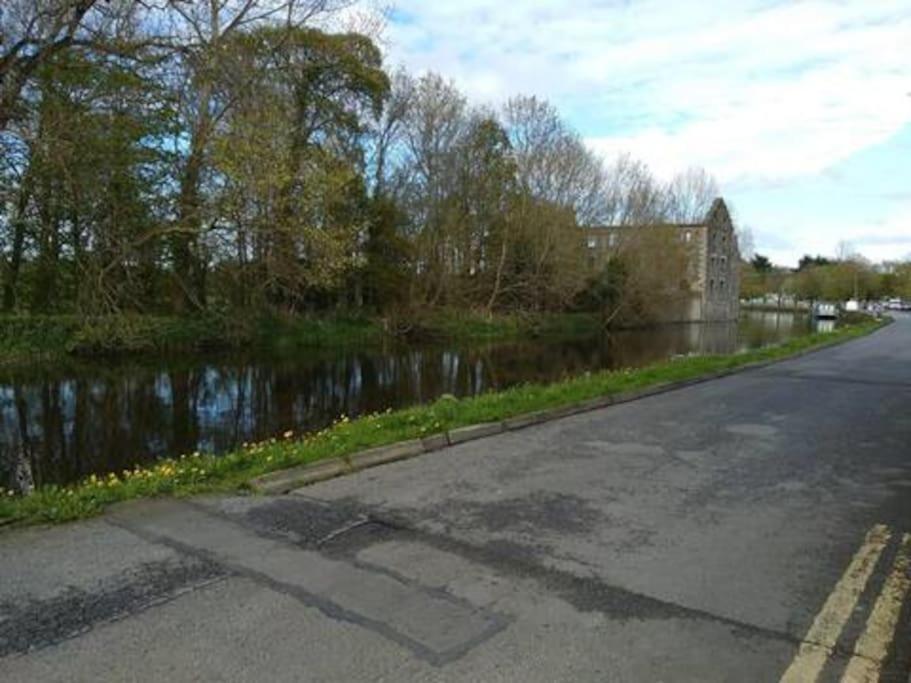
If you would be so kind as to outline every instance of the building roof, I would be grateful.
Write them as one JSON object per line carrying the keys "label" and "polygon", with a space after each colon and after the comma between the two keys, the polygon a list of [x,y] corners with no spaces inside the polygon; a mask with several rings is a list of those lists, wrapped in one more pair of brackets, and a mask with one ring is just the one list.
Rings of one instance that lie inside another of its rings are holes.
{"label": "building roof", "polygon": [[[688,228],[692,229],[705,227],[709,224],[716,213],[721,211],[726,218],[730,218],[728,210],[723,198],[717,197],[712,203],[702,222],[656,223],[656,227]],[[633,224],[618,224],[614,225],[601,225],[583,226],[587,230],[616,230],[642,227],[641,225]]]}

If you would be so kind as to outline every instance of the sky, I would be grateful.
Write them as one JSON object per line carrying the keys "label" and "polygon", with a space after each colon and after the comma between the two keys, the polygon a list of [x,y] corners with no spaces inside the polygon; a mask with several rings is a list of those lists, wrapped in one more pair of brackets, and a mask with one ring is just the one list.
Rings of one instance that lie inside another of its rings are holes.
{"label": "sky", "polygon": [[573,0],[395,0],[384,38],[387,62],[419,73],[434,71],[452,79],[474,103],[495,105],[515,94],[537,95],[552,101],[595,151],[609,159],[623,151],[647,162],[660,179],[691,166],[702,166],[717,178],[739,226],[753,232],[756,251],[783,265],[794,265],[803,253],[834,255],[839,242],[847,242],[872,261],[911,257],[911,0]]}

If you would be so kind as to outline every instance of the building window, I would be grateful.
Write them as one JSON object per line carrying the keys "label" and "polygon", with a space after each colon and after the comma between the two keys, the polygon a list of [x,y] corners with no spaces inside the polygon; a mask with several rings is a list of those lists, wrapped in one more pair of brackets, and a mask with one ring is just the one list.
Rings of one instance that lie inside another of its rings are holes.
{"label": "building window", "polygon": [[714,279],[710,279],[709,284],[709,288],[710,292],[714,292],[715,287],[715,283]]}
{"label": "building window", "polygon": [[597,246],[597,239],[594,237],[589,237],[587,241],[587,245],[589,249],[595,249]]}
{"label": "building window", "polygon": [[719,286],[719,290],[723,292],[725,289],[725,281],[723,278],[720,282]]}
{"label": "building window", "polygon": [[687,243],[691,242],[692,238],[692,232],[688,230],[684,232],[684,241]]}
{"label": "building window", "polygon": [[611,234],[610,232],[608,239],[608,243],[610,247],[614,247],[616,244],[617,234],[612,232]]}

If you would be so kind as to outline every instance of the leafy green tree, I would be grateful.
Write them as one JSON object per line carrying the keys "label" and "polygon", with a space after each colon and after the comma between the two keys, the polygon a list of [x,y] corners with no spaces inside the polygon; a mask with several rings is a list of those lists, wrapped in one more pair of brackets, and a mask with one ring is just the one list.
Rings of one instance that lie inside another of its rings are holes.
{"label": "leafy green tree", "polygon": [[750,263],[755,271],[759,273],[767,273],[773,271],[773,266],[768,257],[760,254],[755,254]]}
{"label": "leafy green tree", "polygon": [[389,86],[378,49],[367,38],[353,34],[332,35],[308,28],[267,28],[242,35],[231,45],[237,72],[258,74],[257,78],[245,77],[231,94],[236,103],[216,141],[215,164],[223,189],[221,202],[229,216],[238,256],[254,260],[254,279],[261,287],[256,297],[292,310],[309,306],[308,291],[337,288],[359,264],[358,240],[366,234],[369,221],[363,177],[360,139],[365,133],[363,120],[380,114]]}

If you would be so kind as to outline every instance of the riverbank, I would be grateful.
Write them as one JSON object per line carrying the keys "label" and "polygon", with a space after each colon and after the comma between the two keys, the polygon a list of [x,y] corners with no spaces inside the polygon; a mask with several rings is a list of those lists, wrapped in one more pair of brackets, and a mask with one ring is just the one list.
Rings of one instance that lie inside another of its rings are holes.
{"label": "riverbank", "polygon": [[210,313],[192,317],[129,315],[86,317],[71,315],[0,315],[0,366],[28,365],[77,358],[156,353],[186,353],[244,348],[284,352],[307,348],[363,347],[407,337],[446,341],[461,341],[569,335],[598,331],[600,323],[597,316],[591,314],[483,315],[470,312],[441,311],[395,321],[378,317],[334,315],[326,317],[265,315],[229,316]]}
{"label": "riverbank", "polygon": [[461,427],[504,420],[535,412],[668,383],[694,379],[759,362],[776,360],[868,334],[884,324],[868,321],[829,333],[808,335],[774,346],[734,355],[712,356],[692,356],[651,365],[640,369],[592,373],[550,384],[531,384],[465,399],[446,397],[427,405],[351,419],[343,418],[327,429],[300,437],[289,432],[267,441],[249,445],[222,456],[192,454],[102,477],[94,475],[74,486],[47,486],[25,497],[9,493],[0,496],[0,523],[60,522],[97,514],[110,504],[135,498],[166,495],[181,496],[249,487],[250,480],[271,472],[331,458],[343,458],[369,448],[445,433]]}
{"label": "riverbank", "polygon": [[746,311],[752,311],[778,313],[784,313],[807,314],[811,313],[808,305],[783,305],[779,306],[774,304],[746,303],[740,303],[741,310]]}

